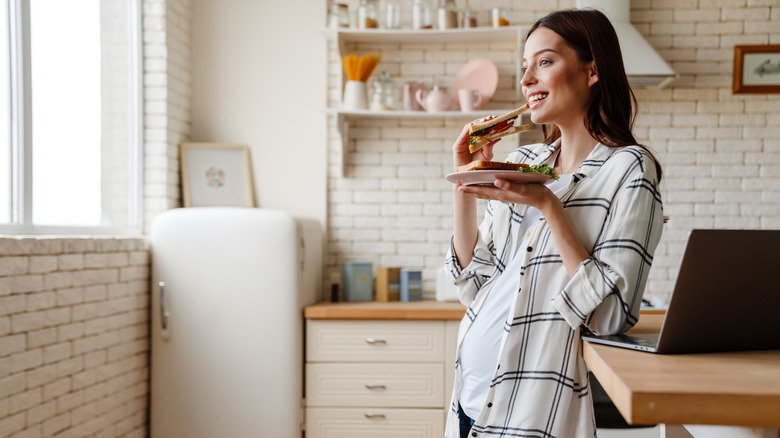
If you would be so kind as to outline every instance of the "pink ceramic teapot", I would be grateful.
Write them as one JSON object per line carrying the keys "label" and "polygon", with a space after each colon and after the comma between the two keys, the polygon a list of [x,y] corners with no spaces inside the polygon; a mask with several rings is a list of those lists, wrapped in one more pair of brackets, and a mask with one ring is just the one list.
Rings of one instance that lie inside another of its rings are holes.
{"label": "pink ceramic teapot", "polygon": [[450,94],[437,85],[435,85],[431,91],[425,97],[423,89],[418,89],[416,92],[416,100],[427,112],[439,112],[448,111],[452,106],[454,100]]}

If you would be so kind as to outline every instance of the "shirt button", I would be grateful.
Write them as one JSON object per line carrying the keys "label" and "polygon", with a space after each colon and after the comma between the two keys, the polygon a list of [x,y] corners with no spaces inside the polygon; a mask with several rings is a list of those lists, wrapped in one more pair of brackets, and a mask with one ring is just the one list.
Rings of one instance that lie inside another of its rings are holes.
{"label": "shirt button", "polygon": [[493,404],[491,403],[493,402],[489,402],[487,405],[488,408],[491,408]]}
{"label": "shirt button", "polygon": [[533,250],[533,249],[530,245],[528,248],[527,246],[527,251],[530,252],[534,251]]}
{"label": "shirt button", "polygon": [[471,436],[473,437],[477,437],[477,433],[476,432],[472,432]]}

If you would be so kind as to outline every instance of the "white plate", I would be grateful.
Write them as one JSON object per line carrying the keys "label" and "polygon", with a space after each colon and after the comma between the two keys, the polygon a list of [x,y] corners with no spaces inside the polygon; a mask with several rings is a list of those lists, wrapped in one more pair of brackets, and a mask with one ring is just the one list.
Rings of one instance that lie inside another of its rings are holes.
{"label": "white plate", "polygon": [[446,176],[447,181],[454,183],[459,183],[465,185],[488,185],[492,186],[496,178],[504,179],[518,183],[545,183],[551,181],[552,177],[543,174],[532,172],[522,172],[510,170],[472,170],[474,171],[455,172]]}

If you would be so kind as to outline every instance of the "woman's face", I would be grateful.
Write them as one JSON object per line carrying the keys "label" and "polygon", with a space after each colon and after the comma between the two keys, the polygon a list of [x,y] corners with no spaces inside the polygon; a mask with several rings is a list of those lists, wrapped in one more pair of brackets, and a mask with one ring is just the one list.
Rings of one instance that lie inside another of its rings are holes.
{"label": "woman's face", "polygon": [[598,81],[594,63],[584,63],[579,60],[575,51],[567,45],[564,39],[554,31],[544,27],[540,27],[533,31],[526,41],[523,60],[522,91],[532,110],[531,119],[536,124],[556,124],[563,130],[575,123],[583,124],[590,100],[591,91],[590,87]]}

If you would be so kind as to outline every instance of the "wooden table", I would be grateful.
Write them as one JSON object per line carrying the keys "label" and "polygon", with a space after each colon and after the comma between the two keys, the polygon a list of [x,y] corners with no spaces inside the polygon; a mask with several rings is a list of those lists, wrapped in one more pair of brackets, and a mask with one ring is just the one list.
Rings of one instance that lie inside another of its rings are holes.
{"label": "wooden table", "polygon": [[[661,355],[584,342],[583,353],[586,362],[627,422],[631,424],[696,424],[727,425],[770,428],[780,428],[780,350],[674,355]],[[663,315],[642,315],[631,333],[645,333],[658,331],[663,319]]]}

